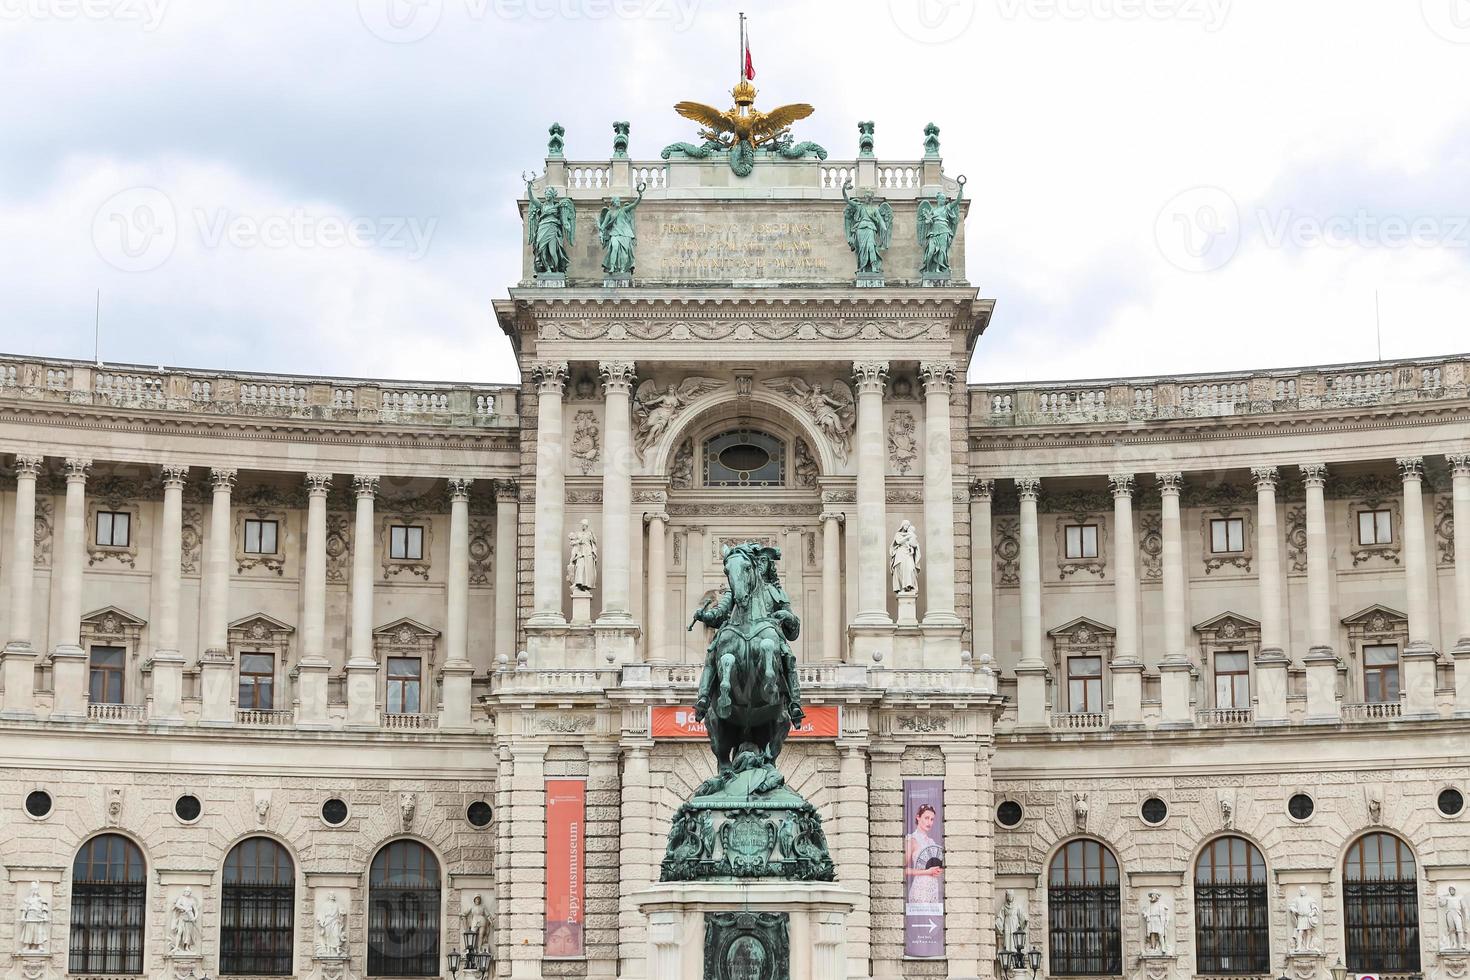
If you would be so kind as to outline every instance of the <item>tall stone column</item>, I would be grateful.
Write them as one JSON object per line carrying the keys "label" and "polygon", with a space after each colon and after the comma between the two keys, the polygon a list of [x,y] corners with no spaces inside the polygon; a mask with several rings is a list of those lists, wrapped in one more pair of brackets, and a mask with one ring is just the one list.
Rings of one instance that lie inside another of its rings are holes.
{"label": "tall stone column", "polygon": [[1019,557],[1020,589],[1021,659],[1016,667],[1017,682],[1018,724],[1023,727],[1043,727],[1047,724],[1046,705],[1046,668],[1042,658],[1043,636],[1041,613],[1041,591],[1038,516],[1037,511],[1041,479],[1034,477],[1018,477],[1016,481],[1020,504],[1020,553]]}
{"label": "tall stone column", "polygon": [[471,695],[473,668],[468,658],[469,548],[469,494],[472,480],[452,478],[447,481],[451,512],[447,580],[445,645],[446,659],[443,669],[442,698],[439,708],[440,728],[465,729],[471,725]]}
{"label": "tall stone column", "polygon": [[647,620],[644,625],[645,660],[652,663],[667,663],[669,659],[667,632],[667,584],[666,527],[668,516],[662,512],[649,512],[644,515],[648,538],[647,567],[648,592],[647,597]]}
{"label": "tall stone column", "polygon": [[1330,583],[1332,572],[1332,556],[1328,535],[1325,498],[1326,465],[1315,463],[1301,465],[1306,501],[1305,511],[1307,552],[1308,630],[1309,649],[1306,657],[1307,713],[1309,718],[1333,721],[1340,719],[1340,709],[1337,697],[1337,661],[1333,645],[1333,630],[1330,609]]}
{"label": "tall stone column", "polygon": [[497,662],[502,652],[512,664],[516,659],[516,630],[517,604],[516,597],[518,486],[515,482],[502,480],[495,483],[494,621],[494,658]]}
{"label": "tall stone column", "polygon": [[954,365],[948,362],[925,362],[920,365],[920,375],[925,392],[923,493],[925,614],[923,620],[926,625],[961,626],[955,610],[954,533],[954,514],[950,396],[956,373]]}
{"label": "tall stone column", "polygon": [[308,495],[308,506],[304,566],[302,572],[303,600],[302,605],[301,656],[297,665],[299,706],[297,713],[297,724],[308,727],[325,727],[327,720],[327,692],[330,664],[326,657],[325,627],[326,611],[326,510],[332,475],[324,473],[310,473],[305,478]]}
{"label": "tall stone column", "polygon": [[842,610],[841,537],[840,527],[845,516],[835,511],[824,511],[821,516],[823,545],[822,583],[822,663],[834,664],[841,663],[844,644]]}
{"label": "tall stone column", "polygon": [[68,458],[65,462],[66,492],[60,548],[57,555],[57,577],[60,591],[59,630],[51,656],[53,675],[53,698],[52,719],[85,718],[87,698],[87,657],[80,644],[83,563],[86,551],[85,488],[91,460],[83,458]]}
{"label": "tall stone column", "polygon": [[[705,591],[704,574],[706,568],[705,535],[706,527],[687,524],[684,529],[685,537],[685,568],[686,606],[691,610],[699,604]],[[681,636],[685,662],[694,662],[703,658],[704,633],[682,631]]]}
{"label": "tall stone column", "polygon": [[1116,474],[1109,477],[1109,485],[1114,499],[1115,561],[1114,593],[1116,626],[1114,660],[1110,667],[1113,698],[1112,722],[1117,725],[1134,726],[1142,724],[1142,684],[1143,664],[1139,655],[1137,543],[1132,510],[1134,481],[1132,474]]}
{"label": "tall stone column", "polygon": [[560,626],[566,623],[562,599],[562,556],[565,533],[565,466],[563,438],[563,392],[567,376],[566,362],[537,362],[531,366],[532,375],[538,386],[538,412],[536,454],[535,549],[533,575],[533,611],[527,626]]}
{"label": "tall stone column", "polygon": [[1182,488],[1182,472],[1165,472],[1156,475],[1161,501],[1163,633],[1163,658],[1160,663],[1162,723],[1167,726],[1186,726],[1192,724],[1191,709],[1192,674],[1189,653],[1186,611],[1187,578],[1184,565],[1180,499]]}
{"label": "tall stone column", "polygon": [[602,607],[598,622],[627,623],[632,622],[630,572],[632,551],[635,546],[630,529],[632,498],[631,478],[632,464],[630,394],[634,379],[634,363],[603,361],[600,365],[605,401],[603,445],[603,477],[601,571]]}
{"label": "tall stone column", "polygon": [[16,489],[12,546],[9,557],[10,577],[9,639],[4,650],[4,681],[3,715],[13,717],[30,717],[34,715],[34,666],[37,655],[32,630],[36,481],[45,458],[39,456],[17,455],[15,459]]}
{"label": "tall stone column", "polygon": [[233,723],[236,692],[235,674],[228,643],[230,568],[233,535],[232,516],[232,492],[238,472],[231,468],[213,468],[211,472],[212,494],[208,545],[205,560],[206,595],[203,640],[204,651],[200,659],[202,699],[202,721],[214,724]]}
{"label": "tall stone column", "polygon": [[1404,561],[1406,572],[1409,641],[1402,655],[1403,667],[1405,712],[1414,715],[1436,714],[1435,681],[1437,655],[1434,643],[1437,628],[1430,615],[1428,551],[1426,541],[1422,486],[1423,457],[1404,457],[1397,460],[1403,479]]}
{"label": "tall stone column", "polygon": [[783,585],[788,594],[793,610],[801,620],[807,621],[809,617],[806,603],[804,545],[805,528],[798,526],[791,526],[783,529],[784,538],[782,551],[783,565],[781,576]]}
{"label": "tall stone column", "polygon": [[158,620],[151,659],[152,681],[152,718],[157,721],[176,722],[182,719],[183,675],[184,660],[180,651],[180,626],[182,559],[182,495],[188,472],[187,467],[163,467],[163,498],[156,572]]}
{"label": "tall stone column", "polygon": [[857,394],[856,452],[858,465],[856,499],[859,566],[857,570],[858,586],[858,608],[853,622],[859,625],[886,625],[892,622],[888,612],[886,581],[887,557],[886,498],[885,467],[887,459],[883,433],[883,397],[888,362],[858,362],[853,365]]}
{"label": "tall stone column", "polygon": [[351,727],[376,727],[378,723],[377,680],[379,668],[373,646],[375,508],[375,498],[379,485],[378,476],[358,474],[353,477],[355,504],[350,593],[351,611],[349,657],[345,666],[348,705],[347,724]]}
{"label": "tall stone column", "polygon": [[1452,454],[1445,457],[1452,469],[1454,573],[1456,604],[1457,641],[1453,651],[1455,667],[1456,713],[1470,712],[1470,454]]}
{"label": "tall stone column", "polygon": [[995,651],[993,589],[993,540],[992,507],[994,480],[979,479],[972,482],[970,489],[972,608],[972,622],[973,664],[977,666],[988,656],[993,660]]}
{"label": "tall stone column", "polygon": [[1257,695],[1257,721],[1285,722],[1289,659],[1283,647],[1281,582],[1276,495],[1278,476],[1276,466],[1252,468],[1252,476],[1257,489],[1256,554],[1261,630],[1261,645],[1256,658],[1258,690]]}

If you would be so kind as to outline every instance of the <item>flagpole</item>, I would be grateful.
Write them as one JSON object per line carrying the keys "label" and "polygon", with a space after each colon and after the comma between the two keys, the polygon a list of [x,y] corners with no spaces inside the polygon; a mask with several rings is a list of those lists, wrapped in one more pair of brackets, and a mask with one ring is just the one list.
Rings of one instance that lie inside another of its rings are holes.
{"label": "flagpole", "polygon": [[739,25],[740,45],[738,71],[738,77],[742,82],[745,78],[746,39],[745,14],[740,11],[739,18]]}

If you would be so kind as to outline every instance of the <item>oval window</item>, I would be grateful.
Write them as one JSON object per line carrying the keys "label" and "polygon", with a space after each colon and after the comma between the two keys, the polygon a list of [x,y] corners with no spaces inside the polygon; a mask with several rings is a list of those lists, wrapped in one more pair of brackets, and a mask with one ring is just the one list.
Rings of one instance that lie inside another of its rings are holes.
{"label": "oval window", "polygon": [[750,444],[737,444],[724,449],[719,455],[720,464],[732,471],[745,472],[756,470],[766,465],[770,460],[770,455],[761,447]]}

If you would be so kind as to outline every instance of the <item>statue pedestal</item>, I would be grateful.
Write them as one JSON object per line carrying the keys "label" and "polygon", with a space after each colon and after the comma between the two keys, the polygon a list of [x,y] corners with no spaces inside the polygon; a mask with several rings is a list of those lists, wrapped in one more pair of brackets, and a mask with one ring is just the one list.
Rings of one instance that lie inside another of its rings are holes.
{"label": "statue pedestal", "polygon": [[573,593],[571,598],[572,610],[571,624],[576,625],[586,625],[592,623],[592,597],[590,593]]}
{"label": "statue pedestal", "polygon": [[1462,980],[1470,970],[1470,950],[1464,949],[1442,949],[1434,956],[1434,964],[1428,975],[1431,980]]}
{"label": "statue pedestal", "polygon": [[52,954],[44,952],[17,952],[12,954],[13,961],[10,969],[6,975],[7,980],[48,980],[61,974],[53,968]]}
{"label": "statue pedestal", "polygon": [[1284,976],[1290,980],[1323,980],[1324,974],[1322,969],[1325,959],[1324,954],[1320,951],[1296,951],[1286,953]]}
{"label": "statue pedestal", "polygon": [[560,273],[544,272],[542,273],[536,273],[534,277],[536,286],[547,288],[564,288],[566,285],[566,273]]}
{"label": "statue pedestal", "polygon": [[902,626],[910,626],[917,625],[917,596],[912,594],[898,594],[897,599],[897,611],[896,624]]}
{"label": "statue pedestal", "polygon": [[952,283],[952,274],[943,274],[921,273],[921,283],[923,287],[949,287]]}
{"label": "statue pedestal", "polygon": [[609,274],[604,276],[603,284],[604,288],[617,288],[628,287],[632,285],[632,279],[631,275],[623,274]]}
{"label": "statue pedestal", "polygon": [[310,972],[306,976],[306,980],[355,980],[355,974],[351,971],[350,958],[346,955],[336,955],[320,953],[313,956]]}
{"label": "statue pedestal", "polygon": [[866,288],[883,287],[885,284],[883,273],[870,273],[858,272],[855,277],[854,286],[858,288]]}
{"label": "statue pedestal", "polygon": [[731,968],[734,963],[750,971],[753,958],[765,957],[778,971],[748,973],[753,976],[788,977],[795,980],[848,980],[844,927],[857,899],[850,891],[834,883],[773,880],[666,882],[636,893],[633,898],[648,922],[647,980],[704,980],[709,977],[748,975]]}
{"label": "statue pedestal", "polygon": [[203,957],[201,952],[168,952],[163,956],[164,970],[156,976],[156,980],[199,980],[205,975],[202,966]]}
{"label": "statue pedestal", "polygon": [[1139,980],[1172,980],[1175,972],[1176,958],[1175,954],[1154,951],[1144,953],[1139,956],[1137,976]]}

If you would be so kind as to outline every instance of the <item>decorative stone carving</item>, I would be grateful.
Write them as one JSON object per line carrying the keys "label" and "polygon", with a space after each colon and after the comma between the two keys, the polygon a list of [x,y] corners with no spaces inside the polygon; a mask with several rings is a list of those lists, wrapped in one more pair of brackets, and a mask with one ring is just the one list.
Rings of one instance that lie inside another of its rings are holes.
{"label": "decorative stone carving", "polygon": [[1308,952],[1320,953],[1321,949],[1318,935],[1321,919],[1320,907],[1314,897],[1309,894],[1306,886],[1302,885],[1287,907],[1288,920],[1292,931],[1290,951],[1294,953]]}
{"label": "decorative stone carving", "polygon": [[896,717],[894,725],[896,730],[922,734],[944,731],[948,730],[949,724],[949,718],[943,715],[927,714],[918,715],[903,715]]}
{"label": "decorative stone carving", "polygon": [[353,516],[343,513],[328,513],[327,518],[326,551],[327,581],[337,583],[349,581],[352,558],[352,536],[354,528]]}
{"label": "decorative stone carving", "polygon": [[[379,516],[379,544],[384,581],[403,572],[429,582],[430,575],[433,533],[433,520],[423,513],[424,507],[417,501],[391,501],[392,511]],[[396,526],[421,528],[422,534],[421,550],[418,558],[393,558],[391,545],[392,528]]]}
{"label": "decorative stone carving", "polygon": [[1087,793],[1078,791],[1073,793],[1073,813],[1075,830],[1080,833],[1086,832],[1089,812],[1090,808]]}
{"label": "decorative stone carving", "polygon": [[1434,522],[1435,544],[1437,549],[1438,563],[1443,566],[1453,566],[1455,558],[1453,504],[1452,497],[1440,496],[1435,499],[1434,512]]}
{"label": "decorative stone carving", "polygon": [[329,892],[324,897],[321,910],[316,919],[317,929],[316,953],[320,956],[336,957],[345,955],[346,918],[333,893]]}
{"label": "decorative stone carving", "polygon": [[1308,568],[1307,548],[1308,544],[1306,522],[1306,512],[1304,507],[1290,507],[1286,512],[1285,544],[1289,570],[1296,573],[1305,573]]}
{"label": "decorative stone carving", "polygon": [[694,456],[692,439],[687,438],[681,442],[677,448],[670,467],[670,487],[674,489],[689,489],[693,486],[694,476]]}
{"label": "decorative stone carving", "polygon": [[587,520],[583,519],[578,527],[569,534],[570,550],[570,557],[567,568],[567,582],[573,595],[590,595],[596,587],[599,560],[597,539]]}
{"label": "decorative stone carving", "polygon": [[38,494],[35,500],[35,516],[33,562],[35,567],[49,567],[51,563],[51,556],[54,537],[54,507],[51,498]]}
{"label": "decorative stone carving", "polygon": [[1235,794],[1233,788],[1223,787],[1217,790],[1217,798],[1219,806],[1222,829],[1227,831],[1235,829]]}
{"label": "decorative stone carving", "polygon": [[[254,569],[260,569],[283,577],[290,536],[289,530],[287,506],[298,505],[294,499],[289,505],[279,495],[247,492],[241,506],[235,511],[234,530],[234,548],[237,573],[242,573]],[[246,536],[246,520],[273,521],[276,525],[276,550],[271,553],[245,552]],[[263,491],[269,488],[256,488]]]}
{"label": "decorative stone carving", "polygon": [[[1398,566],[1401,562],[1401,540],[1403,533],[1401,498],[1397,495],[1386,497],[1372,495],[1350,501],[1348,508],[1348,540],[1354,568],[1378,558]],[[1359,516],[1362,512],[1389,510],[1392,531],[1390,541],[1382,544],[1364,543],[1360,537]]]}
{"label": "decorative stone carving", "polygon": [[661,393],[658,384],[651,379],[643,381],[638,387],[633,400],[635,424],[634,441],[639,459],[662,437],[682,411],[703,395],[725,386],[726,382],[708,377],[692,376],[677,384],[669,383]]}
{"label": "decorative stone carving", "polygon": [[[105,478],[93,482],[87,505],[87,532],[85,537],[89,566],[96,566],[110,560],[130,568],[136,568],[140,541],[144,532],[140,518],[141,508],[134,498],[141,491],[135,483]],[[97,543],[97,515],[99,511],[126,514],[129,530],[126,545],[106,545]],[[38,516],[40,502],[38,498]]]}
{"label": "decorative stone carving", "polygon": [[186,886],[170,908],[167,938],[170,955],[197,955],[198,949],[200,909],[198,902],[192,897],[192,887]]}
{"label": "decorative stone carving", "polygon": [[491,584],[493,576],[493,559],[495,532],[494,522],[485,520],[478,520],[470,522],[468,547],[469,561],[469,585],[474,586],[485,586]]}
{"label": "decorative stone carving", "polygon": [[794,443],[794,455],[795,461],[794,470],[797,488],[813,488],[817,486],[820,472],[819,467],[813,456],[811,448],[803,437],[798,436]]}
{"label": "decorative stone carving", "polygon": [[918,446],[916,435],[916,423],[912,412],[905,409],[900,409],[893,412],[887,430],[887,441],[890,464],[901,475],[908,475],[917,456]]}
{"label": "decorative stone carving", "polygon": [[[1055,534],[1056,560],[1060,578],[1065,579],[1080,571],[1086,572],[1100,579],[1106,578],[1106,569],[1109,551],[1109,519],[1103,514],[1078,508],[1067,512],[1056,519]],[[1095,556],[1067,557],[1066,540],[1066,530],[1068,526],[1089,526],[1096,527],[1097,548]]]}
{"label": "decorative stone carving", "polygon": [[844,381],[836,380],[825,386],[819,383],[811,384],[801,377],[787,376],[764,381],[766,387],[786,395],[794,404],[808,415],[817,429],[829,442],[839,460],[845,462],[851,449],[851,442],[856,420],[856,405],[852,389]]}
{"label": "decorative stone carving", "polygon": [[264,827],[268,818],[271,800],[268,792],[259,794],[256,798],[254,804],[257,826]]}
{"label": "decorative stone carving", "polygon": [[461,911],[461,934],[474,934],[476,948],[482,950],[490,950],[492,939],[492,924],[481,895],[475,894],[468,905]]}
{"label": "decorative stone carving", "polygon": [[1001,587],[1019,587],[1019,557],[1020,549],[1019,538],[1020,524],[1017,518],[1002,517],[994,520],[994,543],[993,548],[996,565],[996,580]]}
{"label": "decorative stone carving", "polygon": [[180,560],[182,574],[195,575],[199,574],[202,555],[203,533],[203,513],[198,507],[185,507],[182,511],[181,544]]}
{"label": "decorative stone carving", "polygon": [[1145,955],[1150,954],[1170,955],[1173,951],[1171,938],[1172,928],[1172,909],[1169,903],[1158,890],[1150,890],[1140,907],[1139,914],[1143,924],[1143,945]]}
{"label": "decorative stone carving", "polygon": [[1441,915],[1441,928],[1438,948],[1442,951],[1467,951],[1467,926],[1466,909],[1463,897],[1458,894],[1456,885],[1449,885],[1444,893],[1439,896],[1438,904]]}
{"label": "decorative stone carving", "polygon": [[537,717],[537,729],[546,733],[571,734],[591,731],[595,725],[595,718],[589,714],[573,715],[560,714]]}
{"label": "decorative stone carving", "polygon": [[109,793],[107,807],[107,818],[109,826],[119,826],[123,805],[123,790],[119,787],[111,787]]}
{"label": "decorative stone carving", "polygon": [[578,410],[574,419],[571,443],[571,455],[584,475],[589,474],[600,459],[600,437],[596,417],[593,411],[586,409]]}
{"label": "decorative stone carving", "polygon": [[405,792],[400,794],[399,804],[400,814],[403,832],[407,833],[412,830],[416,812],[416,799],[414,794],[410,792]]}
{"label": "decorative stone carving", "polygon": [[894,593],[901,596],[918,594],[918,578],[921,562],[921,550],[918,536],[910,521],[904,520],[900,525],[890,546],[890,561],[891,583]]}
{"label": "decorative stone carving", "polygon": [[[1202,551],[1206,575],[1228,566],[1250,573],[1253,559],[1253,544],[1255,537],[1253,514],[1251,510],[1241,507],[1224,507],[1201,511]],[[1226,520],[1238,517],[1242,522],[1242,539],[1243,549],[1239,552],[1213,552],[1212,547],[1211,522],[1215,520]]]}
{"label": "decorative stone carving", "polygon": [[1140,514],[1139,560],[1142,578],[1146,580],[1157,580],[1162,578],[1162,515],[1155,512]]}
{"label": "decorative stone carving", "polygon": [[705,912],[705,935],[702,976],[711,980],[743,980],[747,978],[788,978],[790,974],[789,914],[785,912],[742,911],[728,912]]}
{"label": "decorative stone carving", "polygon": [[18,916],[17,949],[21,954],[43,954],[49,952],[51,914],[50,903],[42,896],[39,882],[32,881],[29,889],[21,903]]}

